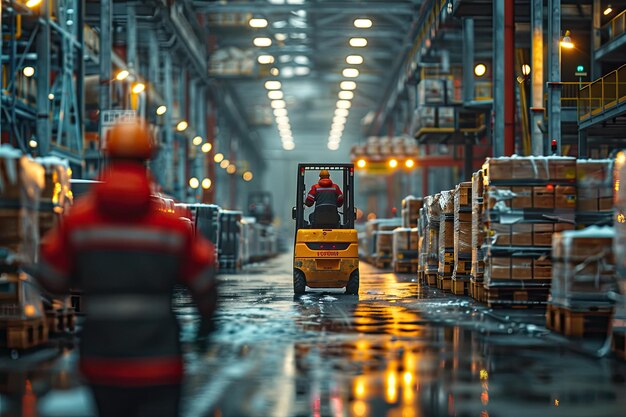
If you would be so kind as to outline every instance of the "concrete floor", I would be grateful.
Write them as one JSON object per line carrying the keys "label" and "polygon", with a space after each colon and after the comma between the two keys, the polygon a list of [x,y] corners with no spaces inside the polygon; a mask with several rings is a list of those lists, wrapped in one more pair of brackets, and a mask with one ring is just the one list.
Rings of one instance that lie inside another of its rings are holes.
{"label": "concrete floor", "polygon": [[[340,291],[314,291],[294,298],[291,280],[291,256],[287,254],[237,275],[222,275],[218,329],[207,352],[198,352],[186,343],[187,378],[183,406],[183,416],[281,417],[319,416],[392,417],[447,416],[503,417],[554,416],[624,416],[626,408],[626,363],[608,359],[599,359],[591,355],[603,341],[572,342],[545,331],[540,311],[491,311],[464,297],[454,297],[417,285],[414,276],[389,274],[362,263],[360,296],[346,296]],[[75,375],[76,356],[70,342],[61,340],[58,346],[34,351],[14,361],[7,357],[0,358],[0,410],[2,416],[94,416],[89,393]],[[175,301],[183,327],[182,338],[188,343],[192,338],[196,315],[184,292]]]}

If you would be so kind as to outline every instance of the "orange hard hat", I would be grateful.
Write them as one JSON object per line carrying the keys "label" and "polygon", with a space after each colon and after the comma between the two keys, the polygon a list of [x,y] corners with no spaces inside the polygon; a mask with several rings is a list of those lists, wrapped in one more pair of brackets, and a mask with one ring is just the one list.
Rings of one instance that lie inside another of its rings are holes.
{"label": "orange hard hat", "polygon": [[329,178],[330,176],[330,174],[328,170],[324,169],[323,168],[320,172],[319,177],[322,178]]}
{"label": "orange hard hat", "polygon": [[152,157],[154,149],[152,134],[148,128],[147,124],[140,121],[130,123],[118,123],[108,132],[106,146],[106,153],[108,157],[122,159],[134,159],[147,160]]}

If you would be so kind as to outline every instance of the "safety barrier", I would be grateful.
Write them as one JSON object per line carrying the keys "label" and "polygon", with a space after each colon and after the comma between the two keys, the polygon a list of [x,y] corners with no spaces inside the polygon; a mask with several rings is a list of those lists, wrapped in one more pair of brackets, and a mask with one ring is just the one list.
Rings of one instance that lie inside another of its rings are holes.
{"label": "safety barrier", "polygon": [[613,40],[626,32],[626,10],[625,10],[616,16],[609,22],[602,27],[601,32],[602,38],[602,42],[605,43],[609,42]]}
{"label": "safety barrier", "polygon": [[619,68],[592,82],[588,85],[584,86],[579,90],[578,105],[578,120],[582,121],[614,107],[617,105],[626,101],[626,64]]}

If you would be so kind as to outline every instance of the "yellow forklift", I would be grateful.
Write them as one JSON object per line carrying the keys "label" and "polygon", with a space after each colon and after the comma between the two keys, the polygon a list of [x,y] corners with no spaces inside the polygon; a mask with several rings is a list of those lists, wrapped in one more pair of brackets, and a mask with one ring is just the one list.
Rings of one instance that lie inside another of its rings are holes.
{"label": "yellow forklift", "polygon": [[[294,253],[294,262],[293,281],[295,294],[304,294],[307,286],[311,288],[346,288],[346,294],[358,294],[359,280],[358,237],[354,225],[356,214],[354,203],[354,164],[298,164],[296,204],[292,211],[292,216],[296,223]],[[305,202],[308,191],[306,181],[317,182],[317,177],[321,170],[328,170],[333,181],[342,189],[344,202],[339,208],[326,205],[318,207],[306,207]]]}

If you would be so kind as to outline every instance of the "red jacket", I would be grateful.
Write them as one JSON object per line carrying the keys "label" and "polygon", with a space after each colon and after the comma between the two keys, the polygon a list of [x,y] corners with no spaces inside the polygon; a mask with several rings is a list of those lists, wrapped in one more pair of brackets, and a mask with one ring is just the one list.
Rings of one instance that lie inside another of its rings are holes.
{"label": "red jacket", "polygon": [[331,205],[339,207],[343,206],[343,194],[339,186],[333,183],[331,179],[327,178],[321,178],[318,183],[313,185],[306,198],[305,203],[310,208],[315,202],[316,206],[325,205]]}
{"label": "red jacket", "polygon": [[112,164],[101,184],[97,184],[92,192],[76,204],[59,229],[52,231],[43,241],[39,268],[40,280],[51,292],[66,293],[70,287],[82,289],[86,316],[81,342],[81,371],[91,383],[120,386],[136,386],[178,383],[182,381],[183,367],[180,348],[178,323],[170,305],[174,286],[180,284],[188,286],[202,317],[210,317],[215,307],[216,291],[214,250],[208,241],[193,237],[184,223],[173,215],[159,210],[150,197],[150,181],[143,166],[131,163]]}

